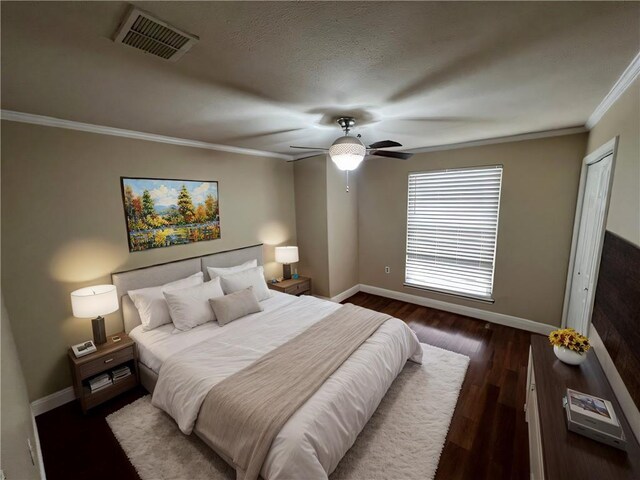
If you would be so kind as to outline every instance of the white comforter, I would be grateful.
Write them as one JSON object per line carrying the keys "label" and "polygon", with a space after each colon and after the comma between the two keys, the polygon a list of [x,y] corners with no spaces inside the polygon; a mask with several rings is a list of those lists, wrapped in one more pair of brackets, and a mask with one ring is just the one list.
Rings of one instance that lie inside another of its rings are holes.
{"label": "white comforter", "polygon": [[[358,349],[288,421],[274,440],[261,472],[263,479],[324,479],[333,471],[373,413],[389,387],[408,359],[421,363],[422,350],[416,336],[400,319],[389,319]],[[162,365],[152,401],[174,418],[182,431],[187,434],[192,432],[202,403],[209,390],[220,381],[250,364],[339,308],[339,304],[305,296],[275,309],[240,320],[223,327],[217,335],[172,355]]]}

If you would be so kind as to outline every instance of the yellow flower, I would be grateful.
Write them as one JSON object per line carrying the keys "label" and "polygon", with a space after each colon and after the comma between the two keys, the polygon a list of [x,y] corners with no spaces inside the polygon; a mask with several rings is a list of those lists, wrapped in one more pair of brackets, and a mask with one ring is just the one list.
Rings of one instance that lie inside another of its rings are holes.
{"label": "yellow flower", "polygon": [[581,353],[588,351],[590,347],[589,342],[587,337],[578,333],[572,328],[568,328],[564,329],[559,329],[550,333],[548,337],[550,344],[557,346],[561,346]]}

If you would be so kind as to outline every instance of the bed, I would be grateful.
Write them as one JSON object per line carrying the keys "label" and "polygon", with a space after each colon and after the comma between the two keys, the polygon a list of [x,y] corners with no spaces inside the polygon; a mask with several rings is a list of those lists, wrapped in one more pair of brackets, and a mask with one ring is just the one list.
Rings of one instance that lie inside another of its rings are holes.
{"label": "bed", "polygon": [[[262,266],[262,244],[245,248],[111,275],[120,295],[125,328],[138,347],[142,385],[153,394],[153,403],[171,415],[184,433],[195,433],[226,461],[236,468],[233,460],[222,444],[212,442],[199,417],[199,411],[208,389],[248,367],[268,353],[335,313],[342,305],[308,296],[296,297],[273,291],[271,297],[261,302],[262,312],[251,314],[222,327],[214,321],[176,334],[171,323],[147,332],[142,329],[137,311],[126,291],[160,285],[203,271],[207,280],[206,266],[229,267],[254,259]],[[356,439],[407,360],[421,362],[422,350],[415,335],[401,320],[389,318],[341,364],[286,422],[272,441],[259,475],[266,480],[299,478],[312,479],[326,479]]]}

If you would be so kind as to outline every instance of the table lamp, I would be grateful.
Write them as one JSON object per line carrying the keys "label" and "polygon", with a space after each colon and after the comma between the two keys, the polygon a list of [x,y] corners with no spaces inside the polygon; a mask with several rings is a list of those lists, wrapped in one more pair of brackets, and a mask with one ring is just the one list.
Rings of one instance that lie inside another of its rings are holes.
{"label": "table lamp", "polygon": [[77,290],[71,293],[71,299],[73,315],[79,318],[92,318],[92,324],[94,343],[97,345],[106,343],[106,336],[104,318],[101,316],[116,312],[119,308],[117,292],[115,285],[98,285]]}
{"label": "table lamp", "polygon": [[283,278],[286,280],[291,278],[291,268],[290,264],[295,263],[299,261],[298,250],[298,246],[286,246],[282,247],[275,247],[275,258],[276,262],[283,264]]}

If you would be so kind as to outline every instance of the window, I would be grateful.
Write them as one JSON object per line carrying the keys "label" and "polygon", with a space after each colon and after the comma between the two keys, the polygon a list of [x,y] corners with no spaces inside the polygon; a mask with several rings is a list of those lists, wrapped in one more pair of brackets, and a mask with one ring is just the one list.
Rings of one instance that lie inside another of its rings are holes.
{"label": "window", "polygon": [[492,301],[493,280],[502,174],[502,166],[487,167],[413,173],[409,174],[405,284],[409,286]]}

